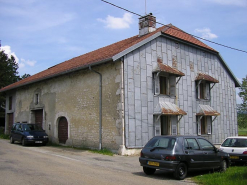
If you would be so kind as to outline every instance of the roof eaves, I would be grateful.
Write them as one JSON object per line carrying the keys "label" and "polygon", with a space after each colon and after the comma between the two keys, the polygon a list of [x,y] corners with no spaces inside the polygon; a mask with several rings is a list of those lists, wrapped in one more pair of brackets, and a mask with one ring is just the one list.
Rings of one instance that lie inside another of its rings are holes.
{"label": "roof eaves", "polygon": [[89,64],[75,68],[68,70],[55,74],[34,80],[18,85],[8,88],[8,85],[6,88],[0,89],[0,92],[4,92],[15,89],[21,87],[35,83],[45,80],[57,77],[63,75],[73,72],[84,69],[101,64],[103,64],[104,63],[112,60],[112,58],[108,58],[106,59],[105,59],[101,61],[90,64]]}
{"label": "roof eaves", "polygon": [[233,73],[224,60],[220,54],[219,52],[218,55],[219,59],[223,62],[222,63],[229,73],[230,75],[233,79],[235,83],[235,87],[241,87],[241,84],[240,83]]}
{"label": "roof eaves", "polygon": [[132,46],[117,54],[112,57],[113,61],[115,61],[127,54],[142,46],[147,43],[160,36],[161,34],[160,30],[159,32],[158,32],[151,36],[143,40]]}

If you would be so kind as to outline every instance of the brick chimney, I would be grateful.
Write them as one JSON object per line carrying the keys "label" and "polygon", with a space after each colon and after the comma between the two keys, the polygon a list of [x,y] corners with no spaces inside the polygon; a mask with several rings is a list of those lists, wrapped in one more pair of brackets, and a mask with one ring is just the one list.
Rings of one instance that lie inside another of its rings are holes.
{"label": "brick chimney", "polygon": [[149,14],[139,18],[139,36],[141,36],[147,34],[156,30],[156,17],[153,16],[152,13]]}

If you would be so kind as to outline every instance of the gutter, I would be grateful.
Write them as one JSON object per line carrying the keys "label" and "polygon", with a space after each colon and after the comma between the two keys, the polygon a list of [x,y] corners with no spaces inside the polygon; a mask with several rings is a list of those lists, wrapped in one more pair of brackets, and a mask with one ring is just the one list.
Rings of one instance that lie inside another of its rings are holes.
{"label": "gutter", "polygon": [[[90,66],[94,66],[102,64],[112,60],[112,58],[109,58],[105,59],[101,61],[90,64],[85,65],[78,67],[68,70],[55,74],[48,76],[42,78],[42,77],[36,80],[33,80],[29,82],[14,86],[14,87],[7,88],[3,90],[2,90],[4,87],[1,89],[0,88],[0,92],[3,92],[11,90],[24,86],[32,84],[38,82],[49,79],[57,77],[63,75],[77,71],[84,69],[90,68],[88,67]],[[45,71],[48,70],[47,68]],[[32,75],[31,77],[33,77]],[[10,85],[12,85],[11,83]],[[6,87],[8,87],[7,85]]]}

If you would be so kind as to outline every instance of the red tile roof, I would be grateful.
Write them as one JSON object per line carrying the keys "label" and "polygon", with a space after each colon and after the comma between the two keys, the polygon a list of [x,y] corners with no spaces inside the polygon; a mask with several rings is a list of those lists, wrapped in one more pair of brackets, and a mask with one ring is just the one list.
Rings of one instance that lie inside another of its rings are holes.
{"label": "red tile roof", "polygon": [[199,80],[203,80],[215,83],[219,83],[219,81],[211,76],[207,74],[202,73],[198,73],[198,74],[195,80],[198,81]]}
{"label": "red tile roof", "polygon": [[85,54],[71,59],[56,65],[43,71],[33,75],[27,78],[0,89],[0,92],[6,91],[32,83],[64,74],[68,72],[76,70],[105,60],[112,60],[113,56],[123,51],[157,33],[162,32],[163,34],[171,36],[196,45],[216,52],[215,50],[203,43],[197,39],[181,30],[170,24],[169,25],[160,27],[155,31],[146,35],[139,37],[138,35],[121,41],[115,43],[99,49]]}
{"label": "red tile roof", "polygon": [[160,58],[158,58],[157,60],[158,68],[154,71],[158,71],[156,72],[161,71],[166,72],[171,74],[175,74],[177,76],[185,76],[185,74],[177,69],[170,66],[162,63],[162,59]]}

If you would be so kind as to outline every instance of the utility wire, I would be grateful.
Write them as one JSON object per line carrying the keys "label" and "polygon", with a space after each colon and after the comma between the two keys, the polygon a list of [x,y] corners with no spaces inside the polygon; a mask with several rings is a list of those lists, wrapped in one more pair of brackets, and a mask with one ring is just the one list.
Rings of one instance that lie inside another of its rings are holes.
{"label": "utility wire", "polygon": [[[220,46],[225,47],[229,49],[230,49],[242,52],[247,53],[247,51],[243,50],[242,50],[228,46],[218,43],[202,38],[198,36],[196,36],[194,35],[183,31],[175,28],[168,25],[166,25],[162,23],[156,21],[154,22],[164,26],[168,27],[177,31],[183,32],[189,35],[202,40],[215,44]],[[100,0],[106,3],[116,7],[123,10],[138,16],[142,17],[141,15],[126,9],[122,7],[116,5],[107,1],[103,0]]]}

